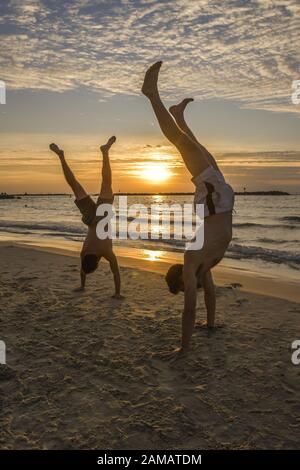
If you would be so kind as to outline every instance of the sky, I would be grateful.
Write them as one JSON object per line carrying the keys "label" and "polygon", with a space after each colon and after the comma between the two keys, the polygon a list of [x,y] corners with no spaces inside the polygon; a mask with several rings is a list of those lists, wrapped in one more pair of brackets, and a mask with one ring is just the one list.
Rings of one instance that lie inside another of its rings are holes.
{"label": "sky", "polygon": [[0,104],[0,192],[69,192],[56,158],[48,149],[49,143],[55,142],[62,147],[75,174],[89,192],[97,192],[100,185],[100,164],[99,147],[112,133],[118,137],[111,154],[115,191],[141,192],[193,191],[193,185],[177,151],[162,135],[147,99],[140,92],[145,69],[156,60],[163,60],[159,83],[162,98],[168,107],[186,97],[193,97],[195,101],[186,109],[186,119],[198,139],[216,158],[227,180],[237,190],[260,190],[277,189],[300,193],[300,106],[292,103],[292,82],[300,79],[300,0],[228,0],[55,0],[0,0],[0,79],[6,84],[6,104]]}

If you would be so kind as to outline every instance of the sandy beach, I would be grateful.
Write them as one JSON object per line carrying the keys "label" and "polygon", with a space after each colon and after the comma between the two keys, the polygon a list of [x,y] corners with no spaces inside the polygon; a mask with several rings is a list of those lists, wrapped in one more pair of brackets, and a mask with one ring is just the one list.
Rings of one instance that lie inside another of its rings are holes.
{"label": "sandy beach", "polygon": [[[0,365],[0,449],[193,449],[258,449],[297,449],[300,437],[299,392],[299,367],[291,364],[291,344],[299,335],[299,303],[246,291],[226,283],[217,287],[217,330],[211,335],[204,329],[196,329],[189,355],[173,364],[152,357],[150,353],[175,347],[179,344],[182,296],[174,297],[167,292],[161,274],[130,267],[121,267],[125,299],[121,302],[110,298],[114,286],[106,263],[89,280],[85,294],[74,294],[71,289],[78,283],[78,260],[73,256],[34,250],[7,243],[0,246],[1,265],[0,282],[0,339],[5,341],[7,349],[7,365]],[[200,294],[198,320],[204,320],[203,301]],[[242,283],[237,272],[235,283]]]}

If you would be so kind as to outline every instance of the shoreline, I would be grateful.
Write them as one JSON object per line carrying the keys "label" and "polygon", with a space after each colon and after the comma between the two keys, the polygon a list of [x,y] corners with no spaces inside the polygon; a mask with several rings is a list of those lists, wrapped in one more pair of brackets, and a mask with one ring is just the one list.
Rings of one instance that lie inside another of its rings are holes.
{"label": "shoreline", "polygon": [[[282,299],[300,303],[300,295],[299,286],[297,282],[291,279],[286,279],[244,269],[234,265],[234,260],[225,260],[213,270],[214,280],[217,286],[238,286],[240,291]],[[118,258],[120,266],[137,270],[151,272],[157,274],[164,275],[171,264],[178,263],[182,263],[183,259],[182,253],[163,251],[157,251],[131,248],[127,247],[115,246],[115,252]],[[18,241],[17,237],[12,237],[8,240],[0,240],[0,247],[13,245],[31,250],[34,250],[57,254],[64,256],[78,257],[79,251],[81,244],[74,242],[65,242],[60,245],[57,243],[50,244],[49,241],[36,240],[31,242]]]}

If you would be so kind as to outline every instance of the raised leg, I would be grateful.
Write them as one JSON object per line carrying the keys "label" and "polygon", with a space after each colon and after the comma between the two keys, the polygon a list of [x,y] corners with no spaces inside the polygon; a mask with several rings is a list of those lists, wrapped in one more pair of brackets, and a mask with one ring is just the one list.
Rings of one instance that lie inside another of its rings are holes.
{"label": "raised leg", "polygon": [[193,140],[198,144],[200,145],[197,139],[187,124],[184,117],[184,112],[186,107],[188,103],[189,103],[195,100],[192,98],[187,98],[183,100],[177,105],[174,105],[169,108],[169,111],[175,120],[176,123],[180,129],[188,135]]}
{"label": "raised leg", "polygon": [[146,73],[143,86],[142,91],[149,99],[161,129],[167,139],[177,147],[184,161],[187,168],[194,177],[197,176],[205,170],[210,164],[207,158],[206,152],[188,135],[180,129],[162,102],[160,98],[157,84],[159,72],[162,62],[157,62],[148,69]]}
{"label": "raised leg", "polygon": [[207,150],[197,139],[187,124],[185,120],[184,113],[187,104],[193,101],[193,98],[186,98],[181,102],[177,105],[172,106],[168,109],[174,118],[179,128],[188,135],[189,135],[192,140],[197,143],[206,154],[206,156],[211,165],[217,170],[220,171],[216,162],[213,156]]}
{"label": "raised leg", "polygon": [[100,192],[100,196],[103,198],[108,199],[112,198],[113,194],[112,185],[112,175],[109,158],[109,152],[110,148],[116,140],[116,136],[112,136],[104,146],[103,144],[100,148],[103,157],[102,170],[102,179]]}
{"label": "raised leg", "polygon": [[67,182],[71,188],[75,196],[76,200],[78,200],[82,199],[87,196],[87,194],[85,190],[77,180],[65,159],[64,152],[63,150],[59,148],[56,144],[52,143],[49,147],[51,151],[53,151],[59,158],[65,178]]}

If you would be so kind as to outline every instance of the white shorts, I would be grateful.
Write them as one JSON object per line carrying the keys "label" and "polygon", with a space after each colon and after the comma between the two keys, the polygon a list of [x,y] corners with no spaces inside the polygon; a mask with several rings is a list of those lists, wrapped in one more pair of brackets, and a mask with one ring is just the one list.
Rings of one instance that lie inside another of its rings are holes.
{"label": "white shorts", "polygon": [[232,211],[234,204],[234,192],[230,185],[227,184],[222,173],[211,166],[210,166],[196,177],[192,178],[192,181],[196,187],[194,200],[194,204],[204,204],[204,217],[211,215],[229,211]]}

